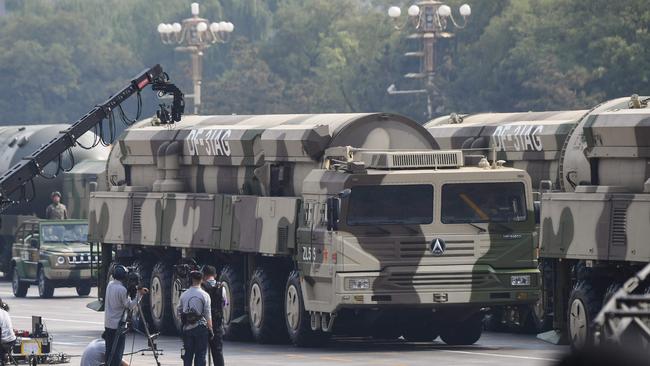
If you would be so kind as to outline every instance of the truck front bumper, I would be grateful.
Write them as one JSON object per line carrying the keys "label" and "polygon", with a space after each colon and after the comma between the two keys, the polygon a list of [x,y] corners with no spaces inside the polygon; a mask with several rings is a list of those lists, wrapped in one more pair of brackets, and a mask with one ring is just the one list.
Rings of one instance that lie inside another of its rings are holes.
{"label": "truck front bumper", "polygon": [[[50,280],[60,282],[58,281],[65,282],[77,283],[81,281],[87,281],[92,279],[91,273],[91,269],[59,268],[44,268],[45,276]],[[96,268],[93,272],[97,273]]]}
{"label": "truck front bumper", "polygon": [[[420,268],[414,273],[411,268],[392,267],[379,272],[336,273],[336,299],[339,308],[385,305],[416,307],[440,307],[458,305],[480,307],[534,303],[539,299],[539,270],[533,269],[495,270],[489,266],[453,266],[453,271],[445,266],[427,268]],[[360,285],[358,289],[354,289],[354,285]],[[513,282],[525,282],[514,285]]]}

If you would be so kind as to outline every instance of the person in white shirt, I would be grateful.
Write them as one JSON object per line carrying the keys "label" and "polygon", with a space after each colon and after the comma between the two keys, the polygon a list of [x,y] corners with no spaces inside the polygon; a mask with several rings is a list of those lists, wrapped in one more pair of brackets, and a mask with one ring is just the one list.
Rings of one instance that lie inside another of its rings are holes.
{"label": "person in white shirt", "polygon": [[[105,364],[105,353],[106,347],[104,339],[95,339],[89,343],[84,350],[81,357],[80,366],[99,366]],[[130,366],[126,361],[122,360],[121,366]]]}
{"label": "person in white shirt", "polygon": [[128,296],[128,291],[123,282],[127,280],[128,271],[127,268],[121,265],[116,265],[113,271],[113,280],[109,282],[106,288],[104,302],[105,306],[104,319],[105,332],[103,337],[106,342],[106,356],[107,366],[119,366],[121,361],[125,345],[125,333],[119,334],[119,326],[123,315],[126,309],[134,310],[142,296],[148,293],[148,289],[144,288],[139,288],[136,298],[132,299]]}
{"label": "person in white shirt", "polygon": [[9,306],[0,299],[0,357],[4,360],[5,355],[11,352],[11,350],[15,344],[16,338],[11,319],[9,313]]}

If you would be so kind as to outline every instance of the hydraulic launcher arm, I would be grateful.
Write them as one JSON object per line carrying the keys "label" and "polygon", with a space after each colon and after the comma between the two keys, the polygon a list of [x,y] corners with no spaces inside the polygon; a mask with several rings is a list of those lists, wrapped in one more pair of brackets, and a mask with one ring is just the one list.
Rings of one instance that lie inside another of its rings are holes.
{"label": "hydraulic launcher arm", "polygon": [[60,156],[67,150],[75,145],[78,138],[99,124],[105,119],[128,98],[144,89],[147,85],[152,84],[152,89],[160,95],[167,94],[172,94],[174,99],[170,108],[161,103],[157,115],[161,124],[170,124],[179,121],[184,110],[183,93],[173,84],[169,82],[167,76],[160,65],[156,65],[151,68],[140,73],[128,85],[101,104],[97,105],[85,115],[75,122],[67,129],[60,132],[58,136],[47,143],[30,155],[24,158],[0,177],[0,212],[4,211],[7,207],[16,202],[9,197],[17,191],[23,188],[34,178],[42,173],[46,165]]}

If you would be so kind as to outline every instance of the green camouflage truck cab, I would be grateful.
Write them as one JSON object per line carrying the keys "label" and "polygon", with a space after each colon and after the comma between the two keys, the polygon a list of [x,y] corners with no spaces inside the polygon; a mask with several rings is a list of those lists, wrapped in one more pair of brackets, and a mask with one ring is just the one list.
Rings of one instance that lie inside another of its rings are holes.
{"label": "green camouflage truck cab", "polygon": [[[535,227],[530,177],[523,171],[485,160],[466,167],[461,151],[433,151],[433,140],[423,127],[405,117],[388,114],[321,114],[317,115],[187,116],[171,129],[143,121],[126,130],[110,153],[105,181],[112,183],[91,194],[89,221],[90,242],[102,243],[102,257],[107,264],[115,250],[117,261],[135,268],[152,293],[145,300],[145,315],[158,330],[170,333],[178,330],[181,322],[174,310],[186,280],[173,267],[190,259],[219,267],[228,302],[224,312],[224,330],[227,337],[240,337],[250,332],[258,342],[275,342],[288,337],[297,345],[313,344],[332,334],[358,335],[431,341],[439,335],[449,344],[472,344],[480,338],[482,309],[494,305],[531,303],[537,300],[539,278],[535,256]],[[109,274],[106,265],[99,279],[105,281]]]}
{"label": "green camouflage truck cab", "polygon": [[[487,113],[461,116],[455,115],[437,118],[425,125],[440,148],[476,149],[485,153],[495,151],[499,159],[507,160],[507,165],[524,169],[531,175],[541,205],[539,256],[544,281],[539,313],[548,319],[552,316],[552,326],[556,332],[545,334],[543,338],[556,342],[568,341],[575,350],[591,344],[594,340],[593,321],[601,307],[625,282],[650,261],[650,250],[647,244],[650,233],[650,120],[649,97],[634,96],[606,101],[590,110],[511,113]],[[650,288],[644,284],[636,289],[636,295],[650,292]],[[612,317],[617,321],[622,311]]]}
{"label": "green camouflage truck cab", "polygon": [[16,240],[13,246],[12,252],[11,267],[13,272],[12,283],[13,294],[17,297],[25,297],[31,284],[37,285],[40,297],[49,298],[53,296],[54,289],[58,287],[75,287],[79,296],[88,296],[93,285],[92,264],[97,265],[99,256],[91,251],[87,239],[88,223],[84,220],[29,220],[20,225],[15,235]]}

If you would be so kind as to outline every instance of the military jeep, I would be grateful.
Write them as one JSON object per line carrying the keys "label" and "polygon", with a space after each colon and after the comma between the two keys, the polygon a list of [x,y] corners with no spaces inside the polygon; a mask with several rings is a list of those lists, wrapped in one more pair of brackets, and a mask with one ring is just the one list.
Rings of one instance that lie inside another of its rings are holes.
{"label": "military jeep", "polygon": [[23,223],[16,231],[11,263],[13,273],[12,282],[13,293],[17,297],[25,297],[31,284],[38,285],[39,297],[44,298],[53,297],[54,289],[58,287],[75,287],[79,296],[86,296],[90,294],[91,288],[94,284],[94,272],[98,263],[98,255],[92,252],[87,240],[88,225],[86,220],[30,220]]}

